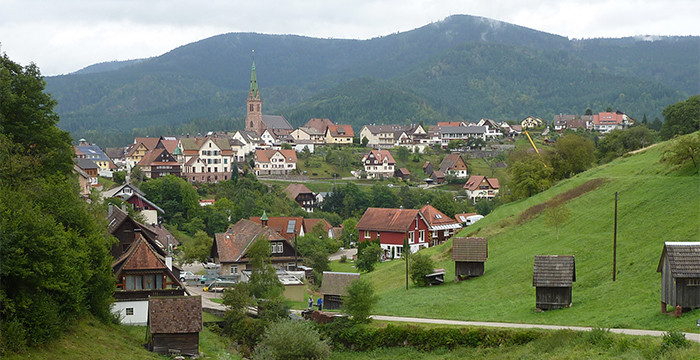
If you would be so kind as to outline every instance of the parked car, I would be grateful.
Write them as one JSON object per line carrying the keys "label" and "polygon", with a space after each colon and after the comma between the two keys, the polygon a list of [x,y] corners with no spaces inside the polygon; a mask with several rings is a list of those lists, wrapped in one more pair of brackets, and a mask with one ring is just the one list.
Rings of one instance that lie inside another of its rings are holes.
{"label": "parked car", "polygon": [[231,281],[227,281],[217,279],[217,280],[213,281],[210,285],[204,287],[202,291],[211,292],[222,292],[227,288],[231,287],[237,282]]}
{"label": "parked car", "polygon": [[207,286],[210,284],[214,281],[218,279],[218,277],[210,275],[201,275],[201,276],[199,280],[201,285],[203,285]]}
{"label": "parked car", "polygon": [[187,281],[191,281],[189,280],[195,281],[199,279],[201,277],[200,276],[195,274],[190,271],[185,271],[180,273],[180,279],[182,282]]}

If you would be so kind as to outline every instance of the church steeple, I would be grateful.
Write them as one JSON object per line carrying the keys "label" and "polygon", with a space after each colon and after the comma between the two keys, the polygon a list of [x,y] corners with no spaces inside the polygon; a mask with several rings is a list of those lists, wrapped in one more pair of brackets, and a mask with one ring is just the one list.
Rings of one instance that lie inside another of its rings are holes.
{"label": "church steeple", "polygon": [[[262,102],[258,85],[254,58],[253,56],[252,62],[250,86],[249,96],[246,102],[247,110],[247,114],[245,122],[245,128],[249,131],[254,131],[259,134],[262,134],[264,127],[262,119]],[[254,56],[254,49],[253,54]]]}

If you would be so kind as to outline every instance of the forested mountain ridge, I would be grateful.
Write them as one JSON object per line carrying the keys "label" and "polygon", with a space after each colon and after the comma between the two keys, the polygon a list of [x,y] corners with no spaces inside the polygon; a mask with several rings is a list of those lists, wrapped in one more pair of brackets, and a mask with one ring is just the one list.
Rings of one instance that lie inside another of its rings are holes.
{"label": "forested mountain ridge", "polygon": [[469,119],[489,117],[499,120],[516,120],[524,114],[546,117],[559,112],[582,113],[587,106],[599,112],[608,107],[618,108],[634,116],[661,117],[661,110],[668,105],[700,91],[694,79],[700,77],[696,53],[699,37],[665,37],[655,41],[645,41],[633,38],[574,40],[480,17],[458,15],[411,31],[365,40],[320,39],[291,35],[268,35],[248,33],[233,33],[216,36],[183,46],[154,58],[97,66],[72,74],[46,78],[48,91],[58,100],[59,125],[77,137],[89,132],[128,133],[150,126],[172,127],[198,119],[225,122],[234,128],[242,126],[253,49],[266,114],[285,114],[295,126],[303,123],[310,117],[325,117],[358,125],[373,122],[423,121],[429,124],[444,119]]}

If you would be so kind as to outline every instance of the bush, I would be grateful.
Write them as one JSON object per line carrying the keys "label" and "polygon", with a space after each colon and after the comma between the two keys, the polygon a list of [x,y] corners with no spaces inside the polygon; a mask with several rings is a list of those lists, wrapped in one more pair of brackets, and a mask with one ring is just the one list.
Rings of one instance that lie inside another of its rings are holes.
{"label": "bush", "polygon": [[412,255],[409,262],[410,270],[410,275],[412,282],[418,286],[423,287],[429,284],[428,280],[425,276],[432,273],[434,269],[434,263],[428,255],[419,252]]}
{"label": "bush", "polygon": [[685,334],[683,332],[675,330],[670,330],[663,335],[662,346],[663,351],[668,350],[675,348],[684,348],[690,345],[689,341],[685,338]]}
{"label": "bush", "polygon": [[320,340],[320,335],[310,322],[297,321],[286,319],[271,324],[265,331],[260,342],[252,356],[252,359],[263,359],[267,360],[276,359],[324,359],[329,357],[331,353],[329,345],[324,341]]}
{"label": "bush", "polygon": [[339,262],[342,263],[346,263],[347,261],[347,257],[346,255],[342,255],[340,258]]}

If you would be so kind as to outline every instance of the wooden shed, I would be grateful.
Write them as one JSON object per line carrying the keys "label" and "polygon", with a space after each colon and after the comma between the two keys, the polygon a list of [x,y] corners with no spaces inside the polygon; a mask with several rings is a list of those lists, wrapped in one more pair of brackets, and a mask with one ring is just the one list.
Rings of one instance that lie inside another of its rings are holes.
{"label": "wooden shed", "polygon": [[461,238],[455,237],[453,239],[452,258],[455,263],[455,280],[457,281],[472,277],[482,276],[484,273],[484,264],[488,256],[488,242],[486,238]]}
{"label": "wooden shed", "polygon": [[176,354],[199,356],[199,333],[202,329],[202,301],[201,296],[176,296],[172,297],[149,297],[149,313],[148,317],[149,339],[148,345],[150,350],[163,355]]}
{"label": "wooden shed", "polygon": [[343,298],[348,295],[347,288],[353,280],[359,279],[360,275],[359,273],[327,272],[323,272],[323,278],[320,290],[323,297],[323,301],[324,309],[332,310],[333,309],[341,309]]}
{"label": "wooden shed", "polygon": [[533,278],[533,284],[536,288],[536,308],[543,310],[557,309],[572,306],[572,283],[576,281],[575,268],[575,260],[573,255],[535,255]]}
{"label": "wooden shed", "polygon": [[679,306],[683,309],[700,308],[700,242],[665,242],[656,272],[662,272],[661,289],[661,298],[662,312],[666,312],[666,306],[670,305],[674,307]]}

